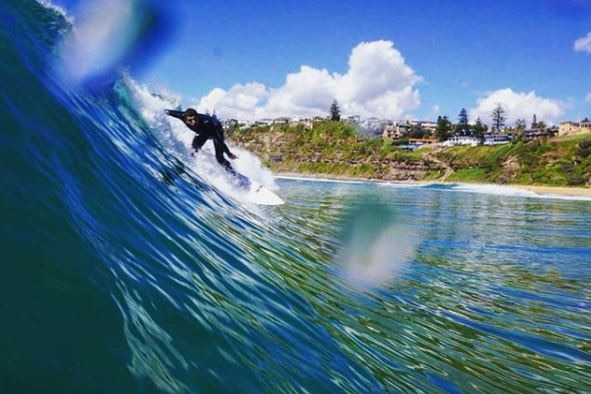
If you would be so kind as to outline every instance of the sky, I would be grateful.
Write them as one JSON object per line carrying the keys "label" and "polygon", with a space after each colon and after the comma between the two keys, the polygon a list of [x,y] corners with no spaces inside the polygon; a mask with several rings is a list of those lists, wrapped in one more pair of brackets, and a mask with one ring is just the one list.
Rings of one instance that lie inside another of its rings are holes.
{"label": "sky", "polygon": [[[472,122],[479,117],[488,124],[493,107],[500,103],[505,108],[509,123],[521,118],[529,123],[533,116],[552,124],[591,116],[591,0],[494,0],[386,1],[314,0],[201,1],[181,0],[164,6],[172,17],[173,32],[167,45],[142,73],[134,76],[152,89],[174,92],[181,96],[183,105],[195,106],[201,112],[215,112],[220,118],[257,119],[284,116],[301,117],[327,114],[332,100],[338,100],[342,114],[398,120],[410,119],[433,120],[443,114],[455,122],[461,109],[467,109]],[[70,12],[82,0],[54,0]]]}

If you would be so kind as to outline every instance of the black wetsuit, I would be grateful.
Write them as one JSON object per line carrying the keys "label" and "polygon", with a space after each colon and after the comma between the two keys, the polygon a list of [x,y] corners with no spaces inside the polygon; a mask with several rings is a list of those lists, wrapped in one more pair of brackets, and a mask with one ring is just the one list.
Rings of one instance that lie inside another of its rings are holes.
{"label": "black wetsuit", "polygon": [[[232,155],[224,141],[224,137],[222,125],[216,118],[202,114],[196,114],[196,121],[194,125],[184,124],[197,134],[192,141],[192,146],[196,152],[203,146],[208,139],[212,139],[214,143],[215,155],[217,160],[227,171],[233,175],[237,175],[235,171],[228,160],[224,156],[224,152],[230,156]],[[183,120],[185,116],[184,111],[170,110],[166,110],[167,115]]]}

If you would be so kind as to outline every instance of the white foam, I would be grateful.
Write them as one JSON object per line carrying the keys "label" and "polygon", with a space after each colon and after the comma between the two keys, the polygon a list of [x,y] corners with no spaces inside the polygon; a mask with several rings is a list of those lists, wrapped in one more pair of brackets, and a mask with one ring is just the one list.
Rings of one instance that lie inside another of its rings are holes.
{"label": "white foam", "polygon": [[446,186],[442,191],[486,194],[490,195],[531,198],[546,199],[554,199],[578,201],[591,201],[591,196],[585,196],[567,195],[547,193],[537,193],[519,186],[515,186],[488,184],[473,184],[451,183],[432,182],[428,183],[408,183],[381,181],[383,182],[356,180],[342,180],[327,178],[312,178],[303,176],[289,175],[276,176],[277,179],[283,179],[298,180],[310,182],[344,183],[359,184],[376,184],[381,187],[400,188],[427,188],[435,186]]}
{"label": "white foam", "polygon": [[531,191],[526,190],[511,186],[496,185],[482,184],[454,184],[452,190],[456,191],[472,193],[479,193],[495,195],[507,196],[530,197],[535,197],[538,195]]}
{"label": "white foam", "polygon": [[304,181],[315,182],[339,183],[348,184],[364,184],[371,183],[367,181],[349,180],[336,179],[326,178],[314,178],[302,176],[284,175],[279,175],[274,177],[277,179],[284,179]]}
{"label": "white foam", "polygon": [[64,17],[69,24],[72,25],[74,24],[75,20],[73,17],[69,16],[66,10],[60,6],[53,4],[51,1],[47,0],[36,0],[38,4],[59,14]]}
{"label": "white foam", "polygon": [[[242,197],[246,192],[236,187],[235,181],[216,160],[212,141],[208,141],[196,156],[191,154],[193,150],[191,146],[195,133],[190,130],[180,121],[165,115],[164,110],[178,107],[181,100],[180,95],[168,91],[157,96],[151,93],[147,87],[140,84],[128,76],[124,76],[124,81],[132,96],[142,116],[155,131],[157,137],[165,147],[186,164],[206,182],[226,194],[237,200],[242,201]],[[258,157],[246,150],[229,145],[231,151],[237,155],[238,159],[232,161],[233,167],[240,173],[271,190],[278,190],[271,171],[265,168]]]}
{"label": "white foam", "polygon": [[523,197],[531,198],[548,199],[574,200],[577,201],[591,201],[591,196],[576,196],[539,193],[516,186],[481,184],[454,184],[451,191],[486,194],[502,196]]}

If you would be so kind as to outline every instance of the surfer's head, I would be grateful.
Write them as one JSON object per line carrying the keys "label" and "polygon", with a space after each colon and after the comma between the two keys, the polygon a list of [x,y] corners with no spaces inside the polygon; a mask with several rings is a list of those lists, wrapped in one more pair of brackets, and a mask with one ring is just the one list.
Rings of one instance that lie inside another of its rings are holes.
{"label": "surfer's head", "polygon": [[196,122],[198,113],[195,109],[191,108],[187,108],[184,113],[183,120],[186,124],[193,126]]}

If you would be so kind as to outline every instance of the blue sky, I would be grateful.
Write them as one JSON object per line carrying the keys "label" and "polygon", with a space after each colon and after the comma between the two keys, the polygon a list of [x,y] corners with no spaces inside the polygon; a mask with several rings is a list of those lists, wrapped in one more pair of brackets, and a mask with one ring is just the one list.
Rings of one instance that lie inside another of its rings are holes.
{"label": "blue sky", "polygon": [[[405,1],[366,0],[312,1],[188,1],[175,2],[171,10],[174,17],[175,33],[170,44],[139,79],[156,88],[164,86],[183,95],[183,103],[214,108],[220,115],[233,116],[233,110],[244,116],[250,109],[253,115],[301,115],[324,111],[318,102],[307,105],[303,91],[310,82],[310,96],[339,98],[345,112],[388,117],[434,119],[440,112],[455,120],[461,108],[469,109],[471,115],[485,117],[493,101],[507,101],[510,117],[527,117],[539,107],[540,117],[554,122],[591,116],[591,43],[582,42],[582,48],[575,52],[574,44],[591,32],[591,0]],[[383,76],[385,87],[359,94],[359,85]],[[362,43],[371,44],[357,54],[358,68],[349,68],[352,51]],[[403,84],[395,74],[406,71],[408,79]],[[76,1],[55,0],[69,9]],[[246,94],[252,104],[236,103]],[[285,82],[288,74],[294,75],[292,86]],[[372,67],[372,63],[385,64],[384,68]],[[302,65],[311,68],[302,74]],[[243,88],[253,82],[259,85]],[[393,59],[399,55],[403,63]],[[367,72],[366,78],[357,74]]]}

